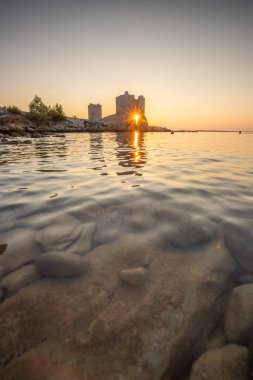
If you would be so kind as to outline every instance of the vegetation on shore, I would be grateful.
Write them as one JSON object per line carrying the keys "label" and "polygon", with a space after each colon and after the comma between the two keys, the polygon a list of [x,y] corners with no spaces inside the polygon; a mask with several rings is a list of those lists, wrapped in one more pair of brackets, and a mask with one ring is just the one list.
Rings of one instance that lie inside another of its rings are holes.
{"label": "vegetation on shore", "polygon": [[29,107],[29,111],[28,118],[35,121],[39,122],[48,121],[46,120],[58,121],[62,121],[66,119],[66,116],[61,105],[57,103],[53,106],[47,106],[38,95],[35,95],[32,101],[30,102]]}
{"label": "vegetation on shore", "polygon": [[20,109],[15,105],[8,105],[10,106],[6,106],[0,107],[1,108],[7,110],[9,113],[14,114],[21,114],[21,109]]}
{"label": "vegetation on shore", "polygon": [[[38,124],[47,121],[62,121],[66,119],[66,116],[61,105],[57,103],[54,106],[46,105],[38,95],[35,95],[31,102],[29,104],[29,113],[28,111],[27,116],[30,120],[34,121]],[[9,113],[18,115],[22,113],[20,109],[15,105],[11,105],[7,106],[4,106],[0,108],[7,110]]]}

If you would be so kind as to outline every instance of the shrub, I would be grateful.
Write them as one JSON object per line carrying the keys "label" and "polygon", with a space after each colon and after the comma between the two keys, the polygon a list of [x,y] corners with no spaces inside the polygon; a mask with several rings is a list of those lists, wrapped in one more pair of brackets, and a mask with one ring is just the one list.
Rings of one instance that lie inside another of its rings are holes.
{"label": "shrub", "polygon": [[7,111],[13,114],[21,114],[21,110],[16,106],[14,105],[10,106],[10,104],[6,109]]}

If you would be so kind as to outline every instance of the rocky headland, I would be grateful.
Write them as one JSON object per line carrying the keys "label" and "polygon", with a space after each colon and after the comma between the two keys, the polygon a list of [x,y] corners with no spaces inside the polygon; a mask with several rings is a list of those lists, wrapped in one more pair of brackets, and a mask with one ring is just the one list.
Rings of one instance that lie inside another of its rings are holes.
{"label": "rocky headland", "polygon": [[[0,294],[2,302],[0,306],[0,377],[4,380],[44,380],[49,379],[98,380],[250,380],[252,371],[253,305],[253,243],[252,224],[245,229],[228,222],[218,225],[204,219],[176,215],[165,209],[154,208],[149,219],[139,218],[140,209],[126,204],[119,207],[94,204],[48,220],[44,214],[39,216],[40,223],[33,230],[12,231],[8,246],[0,235],[0,275],[1,279]],[[161,221],[163,227],[159,237],[152,229],[152,213]],[[8,239],[8,224],[2,223],[7,229],[4,236]],[[126,234],[118,233],[123,226]]]}
{"label": "rocky headland", "polygon": [[[27,139],[44,137],[50,135],[57,134],[89,132],[128,132],[130,128],[99,122],[92,122],[84,119],[72,118],[67,118],[61,122],[49,121],[38,123],[28,118],[26,114],[16,115],[12,114],[5,110],[1,110],[0,115],[0,143],[9,144],[17,144],[20,142],[24,143],[29,143]],[[170,132],[170,130],[162,127],[154,127],[144,126],[139,129],[145,132]],[[21,137],[23,140],[11,139],[13,137]]]}

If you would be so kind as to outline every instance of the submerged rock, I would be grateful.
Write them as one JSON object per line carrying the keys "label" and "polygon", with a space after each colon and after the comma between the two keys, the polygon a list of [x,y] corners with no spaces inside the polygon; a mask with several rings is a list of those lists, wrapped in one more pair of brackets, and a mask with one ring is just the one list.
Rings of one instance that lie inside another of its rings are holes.
{"label": "submerged rock", "polygon": [[[22,143],[21,140],[9,140],[4,144],[13,145],[18,145]],[[16,135],[12,136],[15,137],[16,137]]]}
{"label": "submerged rock", "polygon": [[[70,371],[65,355],[61,361],[61,350],[67,351],[72,370],[70,378],[81,379],[103,379],[160,380],[163,376],[167,379],[182,379],[184,371],[201,352],[206,339],[217,324],[218,315],[216,308],[217,303],[226,288],[235,269],[234,261],[225,249],[213,244],[190,255],[182,255],[172,250],[165,250],[160,246],[156,234],[128,234],[115,241],[97,247],[86,255],[92,269],[92,275],[57,281],[53,279],[43,279],[28,286],[0,306],[1,324],[2,331],[0,335],[0,376],[6,380],[17,378],[17,374],[22,373],[23,379],[38,380],[42,370],[46,378],[57,379],[55,369],[57,363],[63,363],[64,369]],[[137,268],[141,266],[147,268],[149,276],[145,286],[132,287],[128,286],[119,286],[119,273],[126,268]],[[42,341],[48,347],[53,340],[61,347],[60,351],[55,348],[50,351],[50,363],[40,370],[41,362],[46,363],[48,357],[46,348],[43,355],[39,349]]]}
{"label": "submerged rock", "polygon": [[65,248],[76,240],[82,231],[82,227],[80,221],[73,217],[67,214],[58,217],[54,219],[52,224],[36,233],[36,240],[42,245],[45,250],[61,250]]}
{"label": "submerged rock", "polygon": [[228,341],[240,344],[248,344],[253,336],[253,284],[248,284],[239,286],[233,289],[231,296],[228,303],[225,319],[225,334]]}
{"label": "submerged rock", "polygon": [[97,229],[94,238],[94,242],[96,245],[103,244],[109,241],[115,240],[119,235],[121,225],[123,220],[121,216],[119,214],[117,210],[109,208],[107,208],[103,213],[98,216],[97,223]]}
{"label": "submerged rock", "polygon": [[217,228],[216,224],[207,219],[201,218],[189,218],[181,219],[181,218],[170,225],[168,224],[163,230],[163,235],[166,241],[172,246],[178,249],[191,249],[195,247],[203,245],[211,242],[217,232]]}
{"label": "submerged rock", "polygon": [[198,358],[192,367],[190,378],[189,380],[249,380],[249,373],[248,369],[249,365],[248,363],[249,359],[249,350],[245,347],[234,344],[230,344],[226,346],[221,348],[211,350],[206,352]]}
{"label": "submerged rock", "polygon": [[229,222],[224,222],[222,226],[223,233],[224,235],[224,239],[228,248],[231,252],[236,260],[241,266],[244,269],[248,272],[253,273],[253,225],[239,225]]}
{"label": "submerged rock", "polygon": [[36,260],[35,264],[38,271],[42,276],[49,277],[73,277],[81,275],[86,272],[89,268],[87,261],[76,255],[72,253],[56,251],[50,251],[43,254],[40,258]]}
{"label": "submerged rock", "polygon": [[34,232],[30,230],[26,229],[20,228],[5,233],[0,235],[0,243],[8,244],[7,247],[3,254],[0,257],[0,272],[3,275],[13,271],[26,264],[34,261],[41,251],[39,247],[34,238]]}
{"label": "submerged rock", "polygon": [[83,256],[85,254],[90,250],[92,242],[92,240],[96,230],[96,224],[92,222],[88,223],[83,223],[82,228],[80,235],[74,243],[67,247],[67,251]]}
{"label": "submerged rock", "polygon": [[[215,349],[224,347],[227,343],[225,335],[223,330],[223,326],[221,325],[222,326],[218,326],[208,339],[207,343],[205,347],[205,351],[207,351]],[[223,318],[223,315],[221,315],[221,318]]]}
{"label": "submerged rock", "polygon": [[147,277],[147,270],[143,267],[139,267],[137,268],[125,269],[120,272],[120,276],[123,281],[128,284],[134,286],[139,286],[143,284],[146,281]]}
{"label": "submerged rock", "polygon": [[2,286],[6,295],[6,296],[10,296],[16,293],[23,287],[39,279],[41,277],[40,276],[36,269],[34,265],[25,265],[17,270],[5,276],[2,280]]}
{"label": "submerged rock", "polygon": [[253,283],[253,274],[249,273],[245,273],[241,275],[238,279],[238,284],[242,285],[243,284],[248,284]]}
{"label": "submerged rock", "polygon": [[128,211],[131,211],[127,218],[127,225],[130,230],[136,233],[137,232],[147,231],[155,228],[153,227],[157,225],[157,219],[155,216],[154,211],[154,207],[151,206],[149,202],[148,203],[143,201],[142,202],[131,204],[128,207],[131,205],[131,209]]}
{"label": "submerged rock", "polygon": [[67,347],[65,347],[57,342],[57,339],[53,340],[48,340],[40,343],[30,350],[17,356],[6,368],[3,380],[71,380],[89,380],[88,374],[85,366],[78,362],[76,355]]}

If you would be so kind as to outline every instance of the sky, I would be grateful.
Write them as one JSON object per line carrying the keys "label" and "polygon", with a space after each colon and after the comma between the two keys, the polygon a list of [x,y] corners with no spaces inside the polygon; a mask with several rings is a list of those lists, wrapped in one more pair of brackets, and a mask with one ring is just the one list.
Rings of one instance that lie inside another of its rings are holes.
{"label": "sky", "polygon": [[87,118],[87,107],[89,103],[102,103],[102,114],[106,116],[115,112],[115,97],[127,91],[137,96],[142,95],[146,98],[146,115],[150,125],[158,125],[176,129],[198,129],[253,130],[253,0],[134,0],[70,0],[0,0],[0,105],[16,105],[27,111],[29,103],[35,94],[39,95],[46,104],[61,103],[66,115]]}

